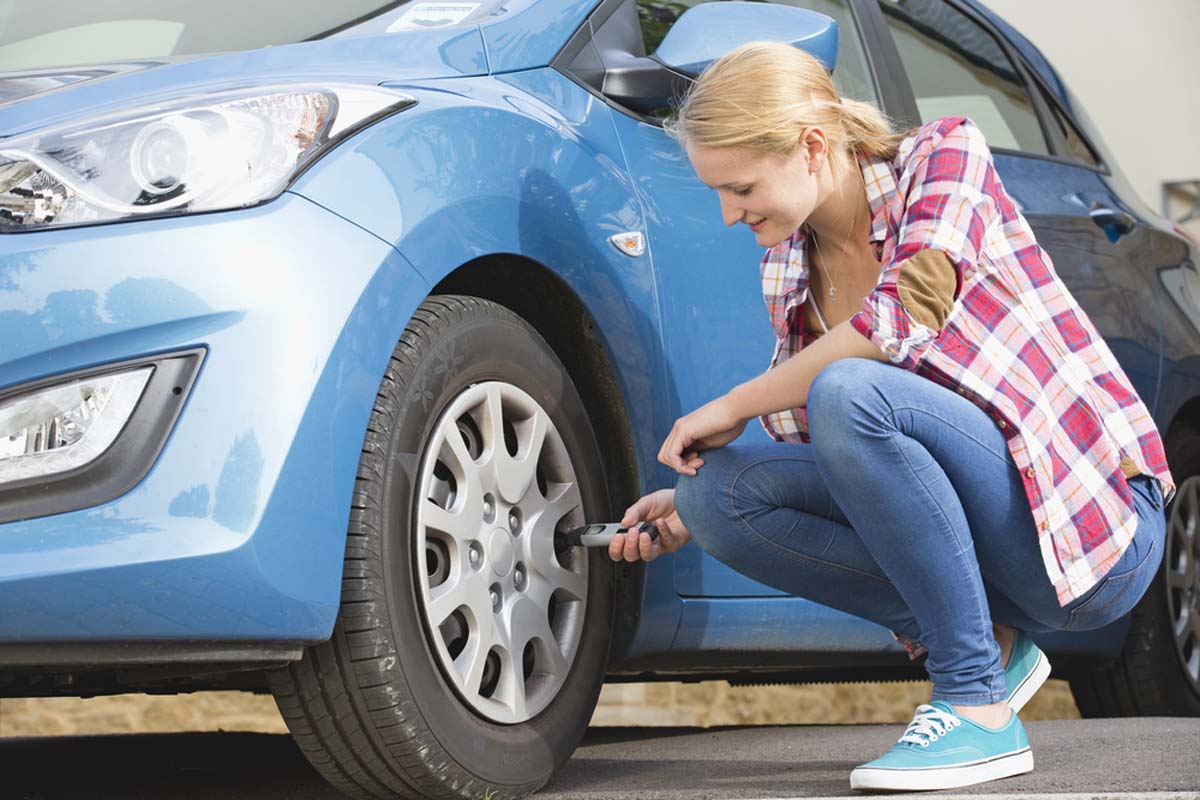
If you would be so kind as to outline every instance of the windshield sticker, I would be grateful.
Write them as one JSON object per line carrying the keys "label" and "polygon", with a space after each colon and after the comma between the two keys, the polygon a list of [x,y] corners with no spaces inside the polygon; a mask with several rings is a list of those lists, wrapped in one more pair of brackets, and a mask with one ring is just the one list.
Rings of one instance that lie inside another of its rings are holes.
{"label": "windshield sticker", "polygon": [[415,4],[387,28],[387,33],[402,30],[443,27],[459,23],[477,9],[482,3],[435,3],[427,2]]}

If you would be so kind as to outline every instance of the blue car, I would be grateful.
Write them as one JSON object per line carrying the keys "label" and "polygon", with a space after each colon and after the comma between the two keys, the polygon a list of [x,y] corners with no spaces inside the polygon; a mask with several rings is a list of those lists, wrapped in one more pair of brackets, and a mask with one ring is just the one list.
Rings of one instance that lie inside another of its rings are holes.
{"label": "blue car", "polygon": [[701,68],[741,42],[765,37],[794,43],[824,60],[843,94],[877,103],[903,127],[955,113],[971,117],[990,140],[1002,180],[1157,420],[1177,483],[1161,577],[1129,618],[1099,631],[1038,637],[1086,715],[1200,714],[1200,278],[1196,245],[1138,200],[1077,101],[1036,47],[975,0],[793,0],[783,3],[570,0],[169,2],[0,3],[0,696],[36,696],[239,689],[272,693],[303,752],[326,779],[354,797],[519,797],[539,789],[579,744],[604,681],[722,679],[737,683],[922,678],[887,630],[748,580],[691,546],[647,564],[619,564],[565,536],[574,527],[613,520],[639,495],[675,482],[655,454],[675,419],[765,369],[774,345],[756,271],[761,254],[749,229],[723,227],[716,195],[700,182],[660,121]]}

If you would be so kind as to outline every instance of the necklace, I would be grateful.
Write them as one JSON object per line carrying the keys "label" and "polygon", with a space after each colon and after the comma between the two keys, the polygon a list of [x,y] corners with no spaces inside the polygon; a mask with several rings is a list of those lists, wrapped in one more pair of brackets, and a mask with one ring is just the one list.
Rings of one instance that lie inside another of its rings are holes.
{"label": "necklace", "polygon": [[[840,273],[843,264],[839,264],[837,272],[829,281],[828,296],[835,299],[836,293],[836,279]],[[844,249],[848,246],[855,233],[857,220],[857,203],[854,210],[849,234],[844,244]],[[812,240],[817,256],[824,260],[820,253],[819,237],[815,236],[815,231],[809,226],[809,238]]]}

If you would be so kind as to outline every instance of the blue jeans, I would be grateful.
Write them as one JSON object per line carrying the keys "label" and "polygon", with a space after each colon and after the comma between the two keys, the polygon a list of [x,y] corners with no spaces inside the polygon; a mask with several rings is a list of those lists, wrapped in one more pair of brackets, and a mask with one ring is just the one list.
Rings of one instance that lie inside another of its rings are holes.
{"label": "blue jeans", "polygon": [[1120,618],[1133,608],[1157,573],[1163,551],[1166,521],[1158,483],[1145,475],[1129,479],[1140,520],[1133,542],[1099,584],[1063,608],[1043,567],[1035,525],[1021,479],[1003,434],[989,415],[961,395],[892,364],[852,357],[823,368],[810,388],[807,409],[812,442],[735,445],[707,451],[696,476],[680,476],[674,502],[682,520],[704,551],[757,581],[878,623],[924,646],[935,699],[967,706],[1003,701],[1007,694],[992,622],[1031,632],[1094,629]]}

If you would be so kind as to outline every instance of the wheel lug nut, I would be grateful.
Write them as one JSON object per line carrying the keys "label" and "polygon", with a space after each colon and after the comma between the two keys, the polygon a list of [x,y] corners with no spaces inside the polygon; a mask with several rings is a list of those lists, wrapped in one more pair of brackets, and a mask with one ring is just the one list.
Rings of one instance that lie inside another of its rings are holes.
{"label": "wheel lug nut", "polygon": [[518,509],[512,509],[509,513],[508,520],[509,530],[515,535],[520,533],[522,520]]}
{"label": "wheel lug nut", "polygon": [[515,588],[519,590],[523,589],[525,581],[525,577],[524,570],[519,566],[514,570],[513,579]]}
{"label": "wheel lug nut", "polygon": [[490,494],[484,495],[483,506],[483,517],[485,521],[490,523],[494,520],[495,512],[495,507],[494,500]]}
{"label": "wheel lug nut", "polygon": [[495,588],[490,589],[490,598],[492,606],[494,612],[498,612],[500,609],[501,601],[500,592]]}
{"label": "wheel lug nut", "polygon": [[477,541],[473,541],[469,544],[468,551],[468,558],[470,565],[474,568],[478,568],[481,564],[483,560],[483,552],[482,547]]}

